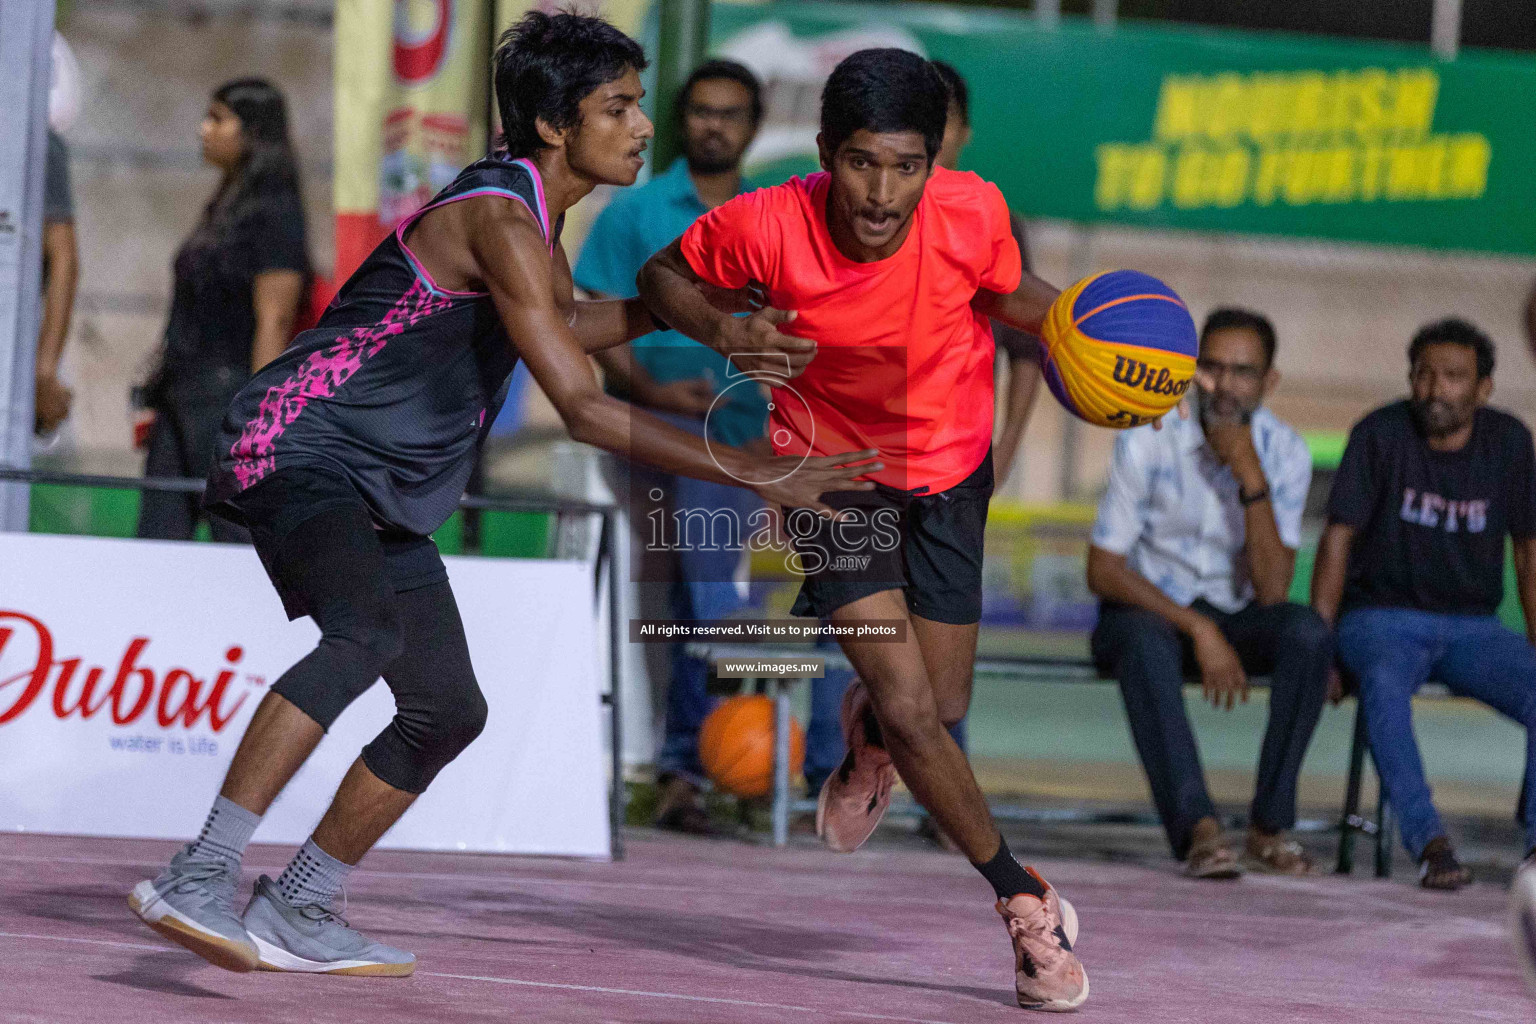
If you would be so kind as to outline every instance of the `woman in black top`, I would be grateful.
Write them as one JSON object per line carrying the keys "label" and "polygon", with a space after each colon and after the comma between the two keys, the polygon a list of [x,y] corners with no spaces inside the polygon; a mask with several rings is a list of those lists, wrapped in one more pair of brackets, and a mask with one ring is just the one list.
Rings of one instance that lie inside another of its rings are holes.
{"label": "woman in black top", "polygon": [[[203,158],[224,173],[197,226],[175,257],[173,298],[160,362],[145,388],[145,403],[157,414],[149,433],[146,476],[203,477],[209,470],[223,413],[248,378],[287,347],[310,276],[302,201],[282,93],[262,79],[241,79],[224,84],[213,95],[200,129]],[[144,492],[137,532],[143,538],[190,539],[202,513],[199,494]],[[209,519],[214,540],[244,541],[245,531],[219,518]]]}

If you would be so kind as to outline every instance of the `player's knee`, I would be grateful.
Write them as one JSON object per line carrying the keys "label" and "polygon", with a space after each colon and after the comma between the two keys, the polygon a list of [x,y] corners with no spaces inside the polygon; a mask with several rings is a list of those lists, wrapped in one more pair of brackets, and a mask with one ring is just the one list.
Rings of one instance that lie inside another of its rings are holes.
{"label": "player's knee", "polygon": [[968,701],[960,698],[951,698],[949,699],[939,699],[937,706],[937,712],[940,723],[945,730],[951,729],[965,718],[968,711]]}
{"label": "player's knee", "polygon": [[389,664],[399,657],[403,649],[403,634],[392,610],[386,609],[374,614],[353,616],[342,622],[332,622],[324,629],[314,652],[292,668],[274,685],[273,690],[298,708],[327,730],[352,702],[374,684]]}
{"label": "player's knee", "polygon": [[476,740],[483,731],[488,719],[488,705],[478,685],[472,679],[468,688],[446,713],[440,740],[441,750],[454,758]]}
{"label": "player's knee", "polygon": [[470,676],[459,685],[447,690],[422,723],[414,739],[424,761],[439,768],[452,761],[478,737],[484,729],[488,715],[488,706],[474,678]]}
{"label": "player's knee", "polygon": [[429,706],[398,710],[390,724],[362,753],[370,770],[384,782],[406,792],[421,793],[429,786],[439,772],[467,748],[483,731],[488,715],[487,704],[473,677],[469,676],[461,686],[445,685]]}
{"label": "player's knee", "polygon": [[[934,678],[933,683],[933,697],[940,722],[946,729],[963,719],[968,712],[972,688],[972,677],[967,674],[958,673],[948,678]],[[965,667],[968,674],[970,665]]]}
{"label": "player's knee", "polygon": [[887,745],[896,744],[911,749],[919,749],[939,743],[945,731],[937,706],[932,699],[900,697],[882,702],[879,716],[882,733]]}

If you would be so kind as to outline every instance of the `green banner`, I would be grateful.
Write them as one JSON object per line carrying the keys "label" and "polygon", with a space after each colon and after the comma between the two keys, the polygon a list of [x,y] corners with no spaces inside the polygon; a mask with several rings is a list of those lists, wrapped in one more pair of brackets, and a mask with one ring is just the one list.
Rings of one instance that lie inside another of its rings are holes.
{"label": "green banner", "polygon": [[1123,24],[1107,34],[1069,18],[1053,32],[1016,13],[928,6],[781,2],[756,5],[715,4],[712,17],[712,48],[750,64],[768,83],[768,115],[754,157],[760,177],[811,170],[820,84],[837,59],[865,45],[902,45],[953,63],[969,82],[975,135],[964,165],[996,183],[1024,215],[1183,229],[1309,237],[1506,253],[1536,253],[1536,116],[1536,58],[1472,51],[1446,63],[1423,47],[1360,43],[1276,34]]}

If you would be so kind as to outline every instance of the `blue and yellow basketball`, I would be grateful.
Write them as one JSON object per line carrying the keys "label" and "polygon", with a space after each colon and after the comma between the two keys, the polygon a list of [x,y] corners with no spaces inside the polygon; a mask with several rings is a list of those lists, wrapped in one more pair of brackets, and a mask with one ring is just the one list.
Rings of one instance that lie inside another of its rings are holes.
{"label": "blue and yellow basketball", "polygon": [[1126,269],[1091,275],[1063,291],[1049,310],[1040,334],[1047,350],[1042,373],[1051,391],[1067,410],[1091,424],[1123,429],[1146,423],[1170,411],[1186,393],[1195,370],[1199,336],[1192,318],[1181,298],[1168,286],[1146,274]]}

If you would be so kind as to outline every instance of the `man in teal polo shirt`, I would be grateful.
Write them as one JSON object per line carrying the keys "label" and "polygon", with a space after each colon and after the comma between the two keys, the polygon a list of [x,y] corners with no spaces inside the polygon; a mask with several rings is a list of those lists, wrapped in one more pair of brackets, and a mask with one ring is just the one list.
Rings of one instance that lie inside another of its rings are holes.
{"label": "man in teal polo shirt", "polygon": [[[627,297],[636,295],[635,276],[649,257],[672,242],[701,215],[751,187],[740,175],[741,158],[756,133],[762,110],[759,84],[749,69],[733,61],[711,60],[697,67],[679,93],[677,110],[685,155],[644,186],[621,191],[597,218],[573,271],[574,283],[594,296]],[[609,387],[683,428],[702,434],[708,412],[708,439],[731,446],[766,446],[767,395],[762,387],[738,384],[713,412],[714,397],[740,378],[731,374],[724,356],[675,331],[653,333],[597,355]],[[706,689],[709,667],[677,645],[668,692],[665,737],[657,766],[664,787],[656,824],[685,832],[708,833],[712,830],[699,798],[704,781],[697,750],[699,728],[713,703]],[[675,543],[679,578],[675,611],[678,618],[709,620],[731,615],[747,604],[744,589],[735,582],[743,548],[700,535],[693,526],[687,544]],[[713,514],[723,509],[734,515],[747,534],[749,516],[759,507],[755,494],[742,488],[678,477],[664,481],[665,500],[672,512],[701,512],[706,534],[714,532]]]}
{"label": "man in teal polo shirt", "polygon": [[[710,60],[695,70],[679,94],[677,115],[683,131],[683,156],[644,186],[621,191],[600,214],[582,248],[573,274],[576,285],[597,296],[628,297],[636,295],[635,277],[647,259],[676,238],[704,213],[752,187],[740,174],[741,157],[755,135],[762,108],[758,83],[750,70],[734,61]],[[679,414],[701,422],[715,395],[726,387],[728,368],[725,357],[677,332],[661,330],[597,356],[611,388],[626,393],[650,409]],[[732,398],[709,416],[709,438],[737,446],[763,437],[768,402],[759,389],[739,387],[732,391]]]}

